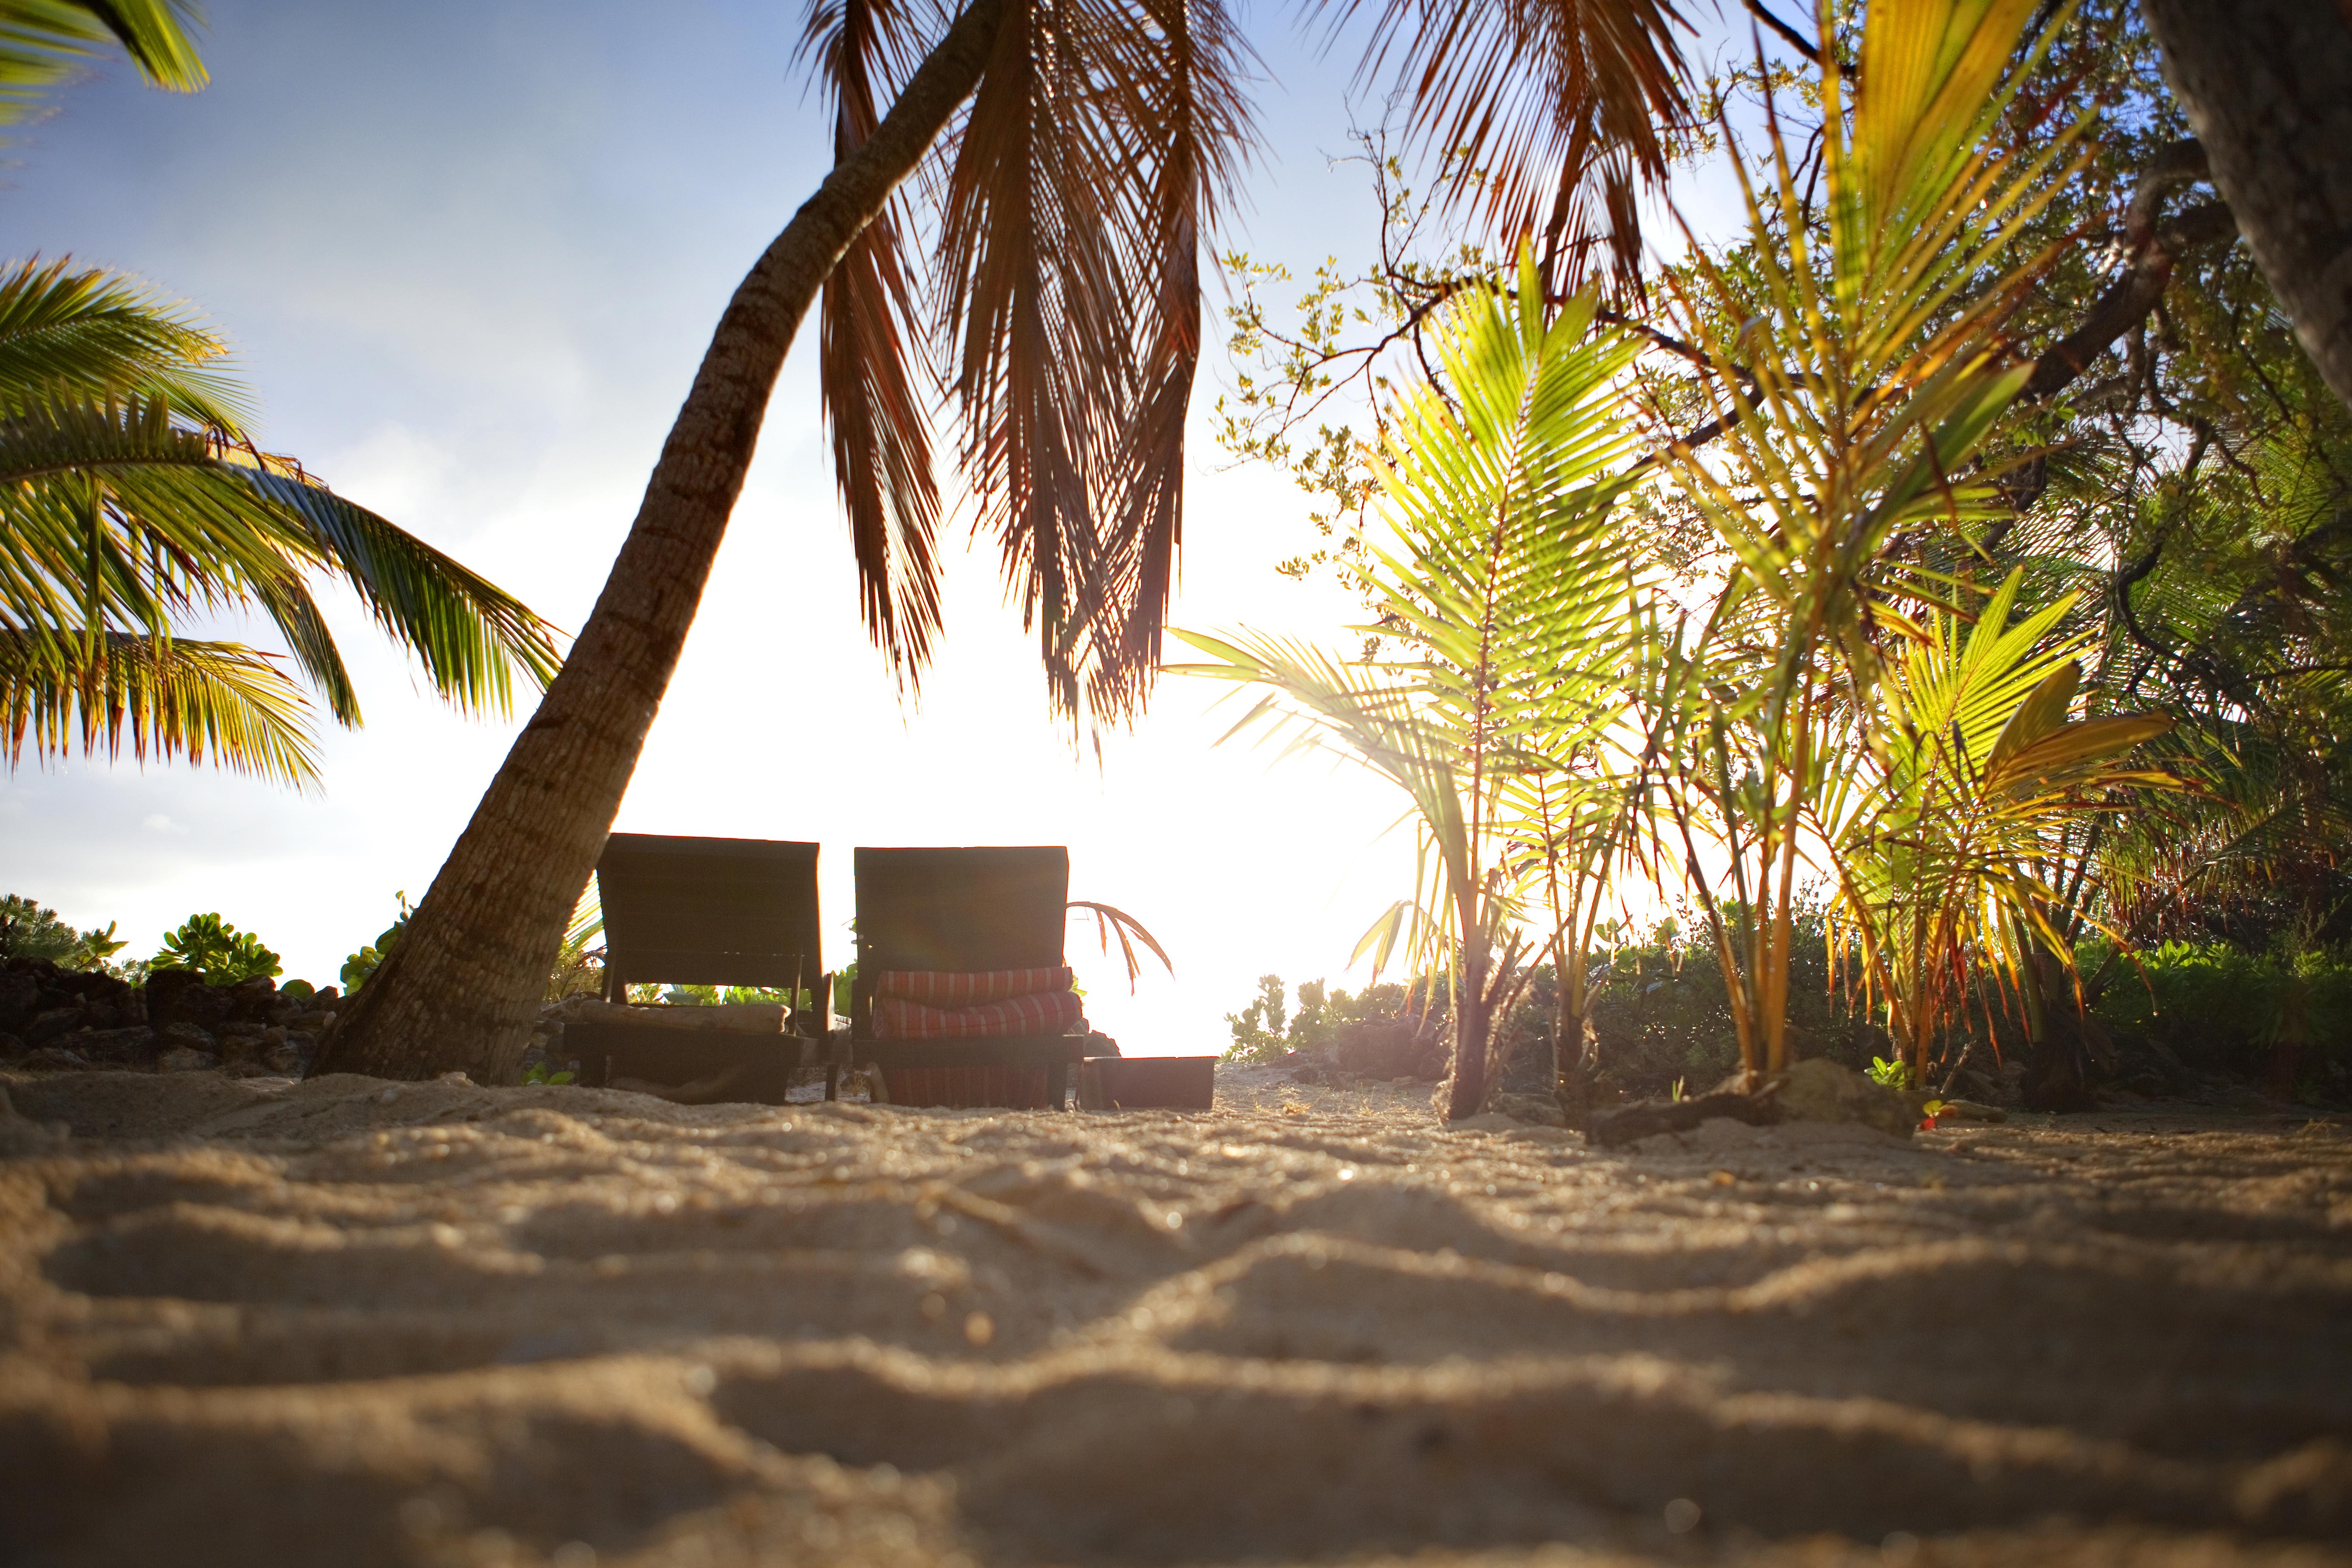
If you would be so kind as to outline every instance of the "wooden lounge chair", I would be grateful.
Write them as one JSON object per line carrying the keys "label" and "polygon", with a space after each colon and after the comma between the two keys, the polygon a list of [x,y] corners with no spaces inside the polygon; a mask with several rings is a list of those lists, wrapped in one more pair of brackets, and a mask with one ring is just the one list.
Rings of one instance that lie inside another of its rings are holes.
{"label": "wooden lounge chair", "polygon": [[895,1038],[877,994],[886,973],[971,974],[1053,969],[1063,965],[1068,879],[1067,853],[1063,847],[978,847],[859,848],[856,850],[858,958],[845,1058],[856,1066],[880,1068],[888,1099],[898,1103],[1064,1108],[1070,1069],[1086,1053],[1087,1037],[1082,1019],[1048,1031],[981,1037]]}
{"label": "wooden lounge chair", "polygon": [[[616,834],[610,836],[597,868],[605,935],[604,1007],[591,1004],[565,1024],[565,1047],[581,1063],[583,1083],[601,1085],[625,1079],[683,1088],[686,1098],[784,1103],[794,1067],[820,1057],[829,1012],[830,981],[821,963],[816,844],[764,840]],[[627,985],[656,983],[760,987],[810,993],[814,1006],[804,1015],[777,1007],[625,1006]]]}

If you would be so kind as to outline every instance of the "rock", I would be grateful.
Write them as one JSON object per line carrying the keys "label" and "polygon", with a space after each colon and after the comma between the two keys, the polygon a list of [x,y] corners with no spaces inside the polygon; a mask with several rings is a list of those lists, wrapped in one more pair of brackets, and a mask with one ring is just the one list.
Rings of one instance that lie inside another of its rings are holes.
{"label": "rock", "polygon": [[1534,1095],[1505,1092],[1495,1095],[1493,1104],[1494,1110],[1518,1121],[1566,1129],[1567,1117],[1555,1099]]}
{"label": "rock", "polygon": [[11,966],[0,973],[0,1030],[16,1034],[32,1019],[37,1011],[41,984],[35,975]]}
{"label": "rock", "polygon": [[289,1029],[313,1035],[321,1034],[333,1020],[334,1015],[332,1011],[313,1010],[296,1014],[285,1025]]}
{"label": "rock", "polygon": [[30,1045],[38,1046],[70,1032],[81,1025],[83,1009],[78,1005],[50,1009],[37,1014],[22,1031],[23,1038]]}
{"label": "rock", "polygon": [[1324,1071],[1310,1060],[1305,1062],[1293,1071],[1289,1082],[1303,1085],[1317,1085],[1324,1081]]}
{"label": "rock", "polygon": [[89,1068],[88,1061],[71,1050],[57,1046],[47,1046],[35,1048],[26,1055],[17,1065],[26,1070],[76,1070]]}
{"label": "rock", "polygon": [[1423,1047],[1422,1054],[1415,1058],[1409,1070],[1411,1077],[1416,1081],[1433,1084],[1439,1082],[1444,1078],[1447,1068],[1446,1054],[1442,1047],[1433,1044]]}
{"label": "rock", "polygon": [[208,1070],[217,1066],[218,1058],[212,1053],[184,1047],[173,1047],[163,1052],[157,1062],[158,1070],[163,1072],[178,1072]]}
{"label": "rock", "polygon": [[160,1046],[155,1032],[141,1025],[123,1027],[90,1031],[69,1037],[74,1047],[92,1062],[144,1068],[153,1062]]}
{"label": "rock", "polygon": [[1910,1097],[1876,1083],[1835,1062],[1819,1058],[1797,1062],[1766,1088],[1768,1096],[1788,1121],[1853,1122],[1907,1138],[1916,1130],[1920,1116]]}
{"label": "rock", "polygon": [[192,1023],[183,1021],[172,1023],[153,1031],[163,1050],[167,1053],[176,1050],[192,1050],[210,1056],[215,1052],[218,1042],[211,1032]]}
{"label": "rock", "polygon": [[0,1059],[12,1058],[22,1055],[27,1047],[21,1037],[12,1033],[0,1032]]}
{"label": "rock", "polygon": [[289,1034],[283,1042],[268,1048],[261,1058],[263,1064],[272,1072],[282,1075],[299,1077],[306,1068],[315,1047],[315,1037],[306,1035]]}
{"label": "rock", "polygon": [[146,989],[149,1024],[161,1034],[176,1023],[188,1023],[209,1031],[227,1021],[233,1002],[228,989],[205,985],[202,975],[191,971],[168,969],[151,972]]}

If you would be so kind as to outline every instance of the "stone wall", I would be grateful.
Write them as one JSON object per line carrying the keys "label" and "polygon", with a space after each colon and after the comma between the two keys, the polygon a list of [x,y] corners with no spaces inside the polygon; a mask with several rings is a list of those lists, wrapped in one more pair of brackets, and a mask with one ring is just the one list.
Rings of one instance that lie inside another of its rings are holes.
{"label": "stone wall", "polygon": [[105,1068],[133,1070],[173,1071],[218,1068],[233,1076],[301,1075],[341,999],[334,986],[307,995],[281,994],[267,976],[226,986],[208,985],[194,972],[153,971],[143,989],[101,973],[62,969],[44,960],[0,961],[0,1065],[29,1068]]}

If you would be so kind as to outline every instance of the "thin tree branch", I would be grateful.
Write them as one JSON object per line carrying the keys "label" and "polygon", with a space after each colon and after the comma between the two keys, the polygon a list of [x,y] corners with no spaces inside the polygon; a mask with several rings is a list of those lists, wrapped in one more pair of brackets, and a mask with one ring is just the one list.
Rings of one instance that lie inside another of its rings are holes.
{"label": "thin tree branch", "polygon": [[1743,0],[1747,10],[1809,61],[1817,66],[1822,63],[1822,50],[1765,6],[1760,0]]}

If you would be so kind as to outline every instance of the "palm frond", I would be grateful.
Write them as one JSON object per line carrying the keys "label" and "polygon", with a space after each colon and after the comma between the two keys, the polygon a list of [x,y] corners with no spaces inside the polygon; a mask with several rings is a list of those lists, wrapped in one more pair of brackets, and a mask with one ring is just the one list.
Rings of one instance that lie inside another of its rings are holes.
{"label": "palm frond", "polygon": [[193,0],[12,0],[0,13],[0,123],[20,121],[31,112],[44,93],[62,82],[109,43],[122,47],[149,83],[173,90],[194,91],[206,85],[207,73],[187,34],[188,26],[200,20],[202,14]]}
{"label": "palm frond", "polygon": [[562,665],[552,626],[504,590],[372,511],[350,502],[284,459],[231,451],[222,464],[281,515],[299,527],[310,549],[358,594],[385,634],[415,654],[441,696],[463,710],[504,715],[510,711],[516,674],[543,690]]}
{"label": "palm frond", "polygon": [[1154,150],[1136,246],[1143,288],[1139,297],[1137,403],[1114,455],[1115,497],[1124,497],[1103,562],[1105,586],[1118,613],[1116,659],[1097,660],[1090,675],[1089,705],[1099,713],[1139,711],[1160,658],[1161,636],[1181,538],[1185,430],[1200,353],[1201,248],[1254,141],[1247,106],[1240,89],[1254,60],[1224,6],[1181,0],[1138,0],[1164,59],[1134,84],[1139,144]]}
{"label": "palm frond", "polygon": [[236,437],[253,416],[250,401],[226,370],[228,346],[185,305],[171,301],[134,278],[100,268],[76,268],[68,258],[44,264],[37,258],[0,268],[0,417],[21,416],[33,405],[70,397],[101,401],[127,396],[168,403],[186,416]]}
{"label": "palm frond", "polygon": [[[868,631],[903,682],[917,682],[941,625],[937,536],[940,510],[926,410],[936,379],[924,351],[902,212],[895,200],[869,223],[827,276],[821,300],[820,386],[860,580],[861,608]],[[887,97],[908,73],[913,19],[907,0],[819,0],[812,8],[803,48],[815,57],[819,79],[833,106],[836,163],[852,157],[878,125],[877,100]]]}
{"label": "palm frond", "polygon": [[1139,942],[1173,975],[1173,963],[1158,940],[1135,917],[1113,906],[1091,900],[1069,900],[1067,910],[1084,911],[1095,920],[1098,942],[1106,956],[1114,939],[1118,944],[1131,993],[1139,978],[1142,967],[1136,948]]}
{"label": "palm frond", "polygon": [[1128,0],[1014,0],[963,125],[943,187],[935,305],[963,426],[963,470],[1040,648],[1053,703],[1061,711],[1124,720],[1147,687],[1173,556],[1181,415],[1197,352],[1197,283],[1192,258],[1245,133],[1235,81],[1241,58],[1220,5],[1129,4]]}
{"label": "palm frond", "polygon": [[41,762],[78,751],[119,756],[126,742],[135,758],[206,762],[306,790],[319,783],[318,759],[301,692],[266,655],[237,644],[155,638],[79,627],[51,627],[40,637],[21,629],[0,629],[0,721],[4,720],[10,767],[18,766],[27,751]]}
{"label": "palm frond", "polygon": [[0,422],[0,620],[38,638],[60,624],[159,632],[182,610],[257,605],[278,624],[299,667],[322,688],[341,721],[358,721],[356,695],[302,577],[311,570],[343,577],[389,635],[415,653],[443,696],[467,710],[506,711],[516,668],[542,688],[561,662],[549,627],[512,596],[373,513],[338,497],[292,464],[180,426],[168,402],[127,398],[120,402],[41,401]]}
{"label": "palm frond", "polygon": [[[1687,72],[1675,35],[1690,27],[1671,0],[1503,0],[1474,5],[1435,0],[1382,0],[1368,42],[1360,80],[1391,65],[1411,104],[1421,146],[1449,155],[1444,192],[1453,200],[1475,200],[1514,249],[1520,237],[1539,237],[1548,276],[1557,288],[1579,288],[1603,243],[1621,279],[1632,279],[1638,263],[1640,242],[1634,192],[1664,178],[1669,129],[1688,123]],[[1365,0],[1320,0],[1344,21],[1365,8]]]}

